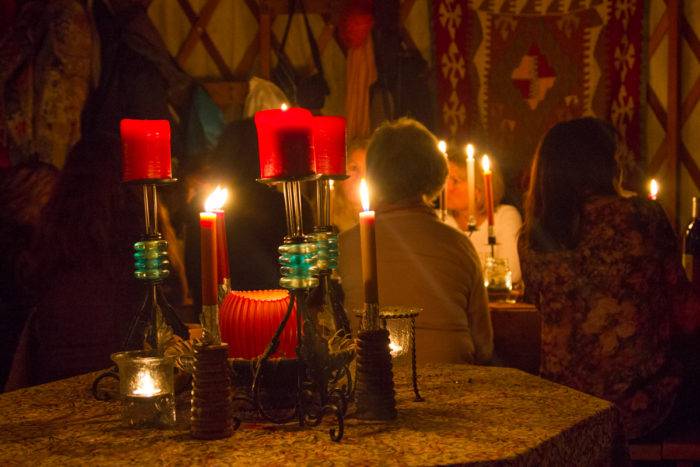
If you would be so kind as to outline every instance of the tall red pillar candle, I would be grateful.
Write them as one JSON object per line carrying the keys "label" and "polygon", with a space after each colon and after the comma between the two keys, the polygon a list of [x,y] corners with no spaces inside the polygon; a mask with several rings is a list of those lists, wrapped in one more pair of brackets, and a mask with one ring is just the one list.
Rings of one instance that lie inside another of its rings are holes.
{"label": "tall red pillar candle", "polygon": [[300,108],[284,108],[262,111],[255,113],[255,123],[257,130],[259,150],[260,179],[297,179],[315,174],[315,163],[313,150],[312,115],[308,110]]}
{"label": "tall red pillar candle", "polygon": [[337,116],[318,116],[313,118],[313,142],[316,172],[317,174],[329,176],[346,176],[346,122],[345,118]]}
{"label": "tall red pillar candle", "polygon": [[122,149],[122,180],[125,182],[141,180],[159,180],[172,178],[170,134],[170,125],[168,120],[145,120],[123,119],[120,123],[120,130]]}
{"label": "tall red pillar candle", "polygon": [[492,172],[490,168],[490,161],[488,155],[484,155],[482,158],[482,163],[484,182],[484,191],[486,210],[487,210],[488,226],[493,227],[494,225],[494,202],[493,195]]}
{"label": "tall red pillar candle", "polygon": [[376,212],[369,210],[369,194],[367,184],[363,178],[360,186],[363,209],[359,216],[362,272],[364,288],[364,297],[365,303],[374,304],[378,303],[377,257],[376,250],[375,213]]}
{"label": "tall red pillar candle", "polygon": [[202,306],[214,306],[218,304],[217,264],[217,250],[216,235],[217,231],[216,224],[217,217],[215,213],[207,212],[200,212],[200,241],[201,271]]}

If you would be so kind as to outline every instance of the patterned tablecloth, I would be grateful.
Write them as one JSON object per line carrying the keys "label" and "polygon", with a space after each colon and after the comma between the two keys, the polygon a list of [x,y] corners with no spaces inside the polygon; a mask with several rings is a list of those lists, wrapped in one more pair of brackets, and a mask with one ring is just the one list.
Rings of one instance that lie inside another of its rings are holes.
{"label": "patterned tablecloth", "polygon": [[130,429],[121,426],[119,403],[94,401],[88,390],[95,375],[86,375],[0,395],[0,465],[85,465],[134,464],[149,465],[296,464],[352,465],[380,464],[421,465],[455,463],[474,465],[625,465],[626,452],[618,413],[609,403],[514,369],[460,365],[435,365],[419,368],[421,390],[426,402],[413,402],[408,371],[401,368],[395,371],[399,416],[395,422],[382,423],[348,420],[344,439],[338,444],[329,441],[326,424],[316,428],[245,423],[230,439],[206,442],[191,439],[185,425],[172,430]]}

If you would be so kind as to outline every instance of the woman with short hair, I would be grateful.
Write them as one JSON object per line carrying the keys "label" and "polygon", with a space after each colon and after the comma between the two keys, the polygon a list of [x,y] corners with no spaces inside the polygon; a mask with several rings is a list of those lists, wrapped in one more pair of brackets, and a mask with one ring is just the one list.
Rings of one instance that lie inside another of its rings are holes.
{"label": "woman with short hair", "polygon": [[[377,261],[380,305],[398,305],[419,307],[423,309],[416,321],[417,354],[419,362],[463,362],[482,363],[490,360],[493,348],[491,323],[479,260],[474,248],[464,235],[439,220],[430,204],[443,187],[447,173],[446,162],[437,147],[437,140],[424,126],[413,120],[404,118],[383,125],[374,132],[367,151],[367,175],[376,216]],[[364,300],[360,253],[359,227],[355,226],[340,236],[340,257],[339,271],[346,296],[346,307],[351,314],[362,309]]]}

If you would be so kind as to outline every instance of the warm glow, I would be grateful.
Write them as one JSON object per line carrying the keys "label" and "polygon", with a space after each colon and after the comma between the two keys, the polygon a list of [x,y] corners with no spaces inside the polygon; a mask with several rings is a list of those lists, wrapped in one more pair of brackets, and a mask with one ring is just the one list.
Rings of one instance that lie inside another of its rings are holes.
{"label": "warm glow", "polygon": [[659,187],[658,183],[655,179],[651,179],[649,186],[649,195],[651,199],[656,199],[659,189]]}
{"label": "warm glow", "polygon": [[488,155],[484,154],[481,161],[482,166],[484,175],[485,174],[490,174],[491,172],[490,164],[490,160]]}
{"label": "warm glow", "polygon": [[288,109],[288,105],[286,103],[282,103],[280,108],[282,111],[286,111]]}
{"label": "warm glow", "polygon": [[447,145],[445,141],[444,140],[440,140],[438,143],[438,148],[443,155],[448,155],[446,154],[447,150]]}
{"label": "warm glow", "polygon": [[133,391],[133,395],[143,396],[146,397],[150,397],[160,393],[161,389],[155,385],[156,383],[149,371],[141,370],[136,377],[137,381],[137,387]]}
{"label": "warm glow", "polygon": [[217,186],[214,192],[210,194],[205,203],[205,211],[210,212],[216,211],[222,209],[227,199],[228,195],[228,189]]}
{"label": "warm glow", "polygon": [[362,207],[364,211],[370,211],[370,204],[369,189],[367,184],[364,178],[360,181],[360,195]]}
{"label": "warm glow", "polygon": [[392,341],[390,341],[389,346],[392,357],[396,356],[403,350],[402,346]]}
{"label": "warm glow", "polygon": [[334,189],[334,181],[335,180],[331,179],[329,181],[329,189],[332,190]]}
{"label": "warm glow", "polygon": [[466,149],[465,149],[467,157],[467,160],[474,160],[474,155],[475,149],[474,151],[474,147],[471,143],[466,145]]}

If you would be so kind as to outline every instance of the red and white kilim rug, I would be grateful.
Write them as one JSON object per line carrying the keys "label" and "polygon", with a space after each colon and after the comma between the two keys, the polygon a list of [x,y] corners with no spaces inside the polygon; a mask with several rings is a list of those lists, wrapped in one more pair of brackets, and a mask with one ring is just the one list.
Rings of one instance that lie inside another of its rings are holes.
{"label": "red and white kilim rug", "polygon": [[438,74],[438,96],[443,134],[458,142],[475,141],[485,150],[491,151],[511,178],[517,178],[526,170],[540,138],[549,127],[558,121],[584,115],[598,116],[613,123],[637,160],[640,156],[640,102],[642,63],[643,3],[636,0],[435,0],[433,13]]}

